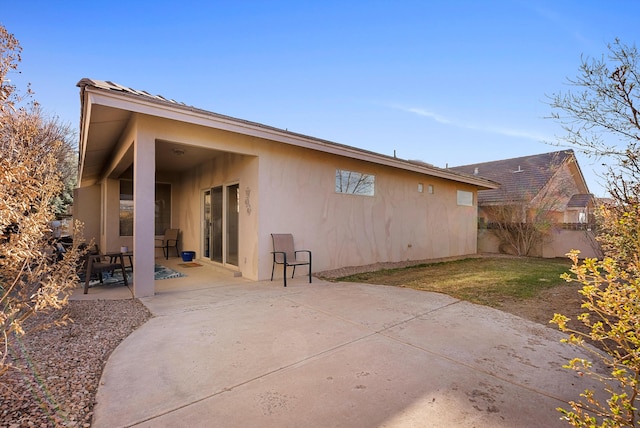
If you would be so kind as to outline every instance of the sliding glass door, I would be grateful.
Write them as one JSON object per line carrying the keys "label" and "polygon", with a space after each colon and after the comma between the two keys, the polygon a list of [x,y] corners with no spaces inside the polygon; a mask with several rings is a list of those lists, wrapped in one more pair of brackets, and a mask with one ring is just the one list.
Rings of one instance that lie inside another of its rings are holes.
{"label": "sliding glass door", "polygon": [[238,266],[239,258],[239,183],[226,187],[227,198],[226,211],[226,220],[225,229],[226,233],[225,252],[225,263]]}
{"label": "sliding glass door", "polygon": [[238,266],[239,256],[239,184],[224,186],[218,186],[204,192],[203,197],[203,251],[204,257],[218,263]]}
{"label": "sliding glass door", "polygon": [[211,258],[211,247],[212,225],[212,203],[211,190],[208,190],[203,193],[203,211],[202,234],[202,253],[204,258]]}

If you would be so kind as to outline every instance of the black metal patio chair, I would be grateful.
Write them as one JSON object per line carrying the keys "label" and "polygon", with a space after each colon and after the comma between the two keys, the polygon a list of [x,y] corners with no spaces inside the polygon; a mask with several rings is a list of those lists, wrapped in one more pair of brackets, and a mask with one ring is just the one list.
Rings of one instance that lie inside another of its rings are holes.
{"label": "black metal patio chair", "polygon": [[[273,279],[275,264],[283,264],[283,271],[284,287],[287,287],[287,267],[292,266],[293,268],[292,279],[295,274],[295,267],[303,265],[308,265],[308,271],[309,283],[312,283],[312,255],[310,250],[295,250],[293,236],[292,234],[271,234],[273,243],[273,261],[272,265],[271,282]],[[300,257],[302,253],[306,253],[306,257]]]}

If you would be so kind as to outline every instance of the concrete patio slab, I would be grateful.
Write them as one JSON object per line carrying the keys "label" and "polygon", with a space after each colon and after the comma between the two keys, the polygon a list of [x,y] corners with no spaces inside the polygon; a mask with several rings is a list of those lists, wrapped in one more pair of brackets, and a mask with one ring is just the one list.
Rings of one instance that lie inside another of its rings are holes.
{"label": "concrete patio slab", "polygon": [[[296,304],[286,299],[272,297],[254,301],[249,300],[241,301],[235,300],[235,304],[216,304],[185,307],[183,311],[153,318],[118,347],[111,356],[98,395],[99,406],[118,409],[124,401],[131,410],[126,414],[108,416],[108,426],[125,426],[133,421],[145,420],[187,405],[192,402],[248,382],[297,363],[310,357],[341,346],[369,333],[365,329],[354,325],[346,325],[340,320]],[[176,322],[183,326],[177,330]],[[140,353],[142,347],[148,351]]]}
{"label": "concrete patio slab", "polygon": [[517,385],[487,376],[480,376],[473,369],[460,365],[453,365],[448,359],[431,355],[381,336],[376,335],[364,338],[296,365],[209,397],[191,405],[167,413],[136,426],[157,427],[177,426],[274,427],[519,427],[527,426],[546,427],[560,426],[556,411],[547,411],[558,405],[557,401],[542,394],[534,395]]}
{"label": "concrete patio slab", "polygon": [[412,321],[392,328],[384,332],[388,336],[441,356],[455,356],[456,361],[509,382],[514,382],[560,399],[575,392],[575,383],[580,381],[579,376],[573,372],[571,382],[558,383],[556,375],[567,379],[567,371],[558,362],[568,362],[579,350],[573,346],[565,345],[558,346],[560,340],[566,336],[557,330],[524,320],[513,315],[486,307],[461,301],[438,311],[423,315]]}
{"label": "concrete patio slab", "polygon": [[103,374],[94,411],[94,427],[226,426],[304,427],[431,427],[454,426],[496,427],[566,427],[555,408],[576,397],[591,382],[560,367],[571,357],[581,355],[578,350],[558,342],[562,333],[492,309],[463,302],[441,294],[392,287],[358,284],[330,283],[316,279],[310,285],[300,276],[283,288],[281,282],[249,282],[241,278],[221,277],[207,286],[185,286],[157,292],[155,296],[141,300],[155,316],[126,339],[110,356]]}

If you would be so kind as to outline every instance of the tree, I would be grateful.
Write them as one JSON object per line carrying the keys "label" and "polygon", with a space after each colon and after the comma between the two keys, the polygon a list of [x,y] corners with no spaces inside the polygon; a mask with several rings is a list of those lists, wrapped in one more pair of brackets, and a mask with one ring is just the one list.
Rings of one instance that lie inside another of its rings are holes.
{"label": "tree", "polygon": [[52,237],[51,222],[55,219],[56,209],[55,202],[62,194],[64,186],[60,163],[69,155],[68,130],[56,121],[46,118],[36,102],[28,102],[32,96],[30,89],[21,95],[8,79],[8,73],[16,71],[21,57],[21,48],[16,38],[0,25],[0,151],[3,155],[0,159],[0,327],[0,376],[9,369],[7,358],[8,345],[14,336],[26,334],[24,320],[40,312],[58,309],[67,303],[69,293],[77,284],[76,268],[80,252],[77,246],[80,240],[79,228],[74,229],[74,244],[64,252],[58,251],[60,247]]}
{"label": "tree", "polygon": [[499,241],[499,249],[500,253],[513,254],[519,256],[527,256],[540,246],[549,235],[553,227],[553,219],[549,210],[539,207],[532,207],[529,202],[517,199],[511,199],[502,204],[483,207],[483,211],[492,219],[488,226]]}
{"label": "tree", "polygon": [[561,140],[587,155],[612,161],[607,167],[607,172],[605,176],[608,191],[618,204],[637,203],[640,190],[640,72],[639,64],[640,56],[635,46],[628,46],[616,39],[613,44],[608,45],[609,55],[600,59],[582,58],[579,76],[575,79],[569,79],[569,84],[579,90],[552,95],[550,105],[554,111],[551,116],[561,124],[566,132],[566,136]]}
{"label": "tree", "polygon": [[77,151],[74,143],[77,139],[76,133],[71,129],[70,125],[61,123],[57,118],[52,118],[47,121],[45,129],[41,138],[51,141],[60,141],[63,143],[57,153],[57,166],[61,181],[63,185],[62,189],[52,202],[56,216],[62,216],[67,214],[68,208],[73,202],[73,191],[77,184],[77,176],[78,160]]}
{"label": "tree", "polygon": [[616,41],[608,46],[609,55],[600,59],[583,58],[578,78],[568,81],[579,90],[553,95],[551,105],[555,111],[552,117],[560,121],[567,133],[565,141],[588,155],[612,161],[605,176],[612,203],[601,205],[599,215],[601,222],[597,239],[601,242],[605,256],[603,260],[588,259],[580,262],[577,251],[571,254],[573,265],[570,274],[564,275],[567,281],[581,283],[585,312],[577,318],[588,330],[584,333],[568,328],[568,317],[556,314],[551,322],[570,335],[566,341],[591,349],[584,344],[589,340],[597,344],[606,354],[593,352],[594,358],[600,359],[610,370],[608,375],[597,374],[589,360],[572,359],[567,367],[595,377],[602,382],[602,393],[608,398],[604,401],[597,399],[598,391],[588,390],[583,393],[580,401],[570,403],[572,410],[559,409],[572,426],[589,427],[637,426],[640,422],[640,297],[640,163],[639,159],[640,123],[639,55],[637,49]]}

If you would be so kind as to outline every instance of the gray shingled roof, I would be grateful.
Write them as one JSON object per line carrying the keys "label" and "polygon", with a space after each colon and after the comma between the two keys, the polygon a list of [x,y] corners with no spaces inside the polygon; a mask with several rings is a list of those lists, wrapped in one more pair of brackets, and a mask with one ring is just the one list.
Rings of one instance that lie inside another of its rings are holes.
{"label": "gray shingled roof", "polygon": [[497,189],[480,191],[478,195],[479,204],[499,203],[508,200],[529,200],[540,192],[561,165],[574,156],[573,149],[495,161],[466,165],[449,168],[455,171],[474,175],[492,180],[501,184],[501,188]]}

